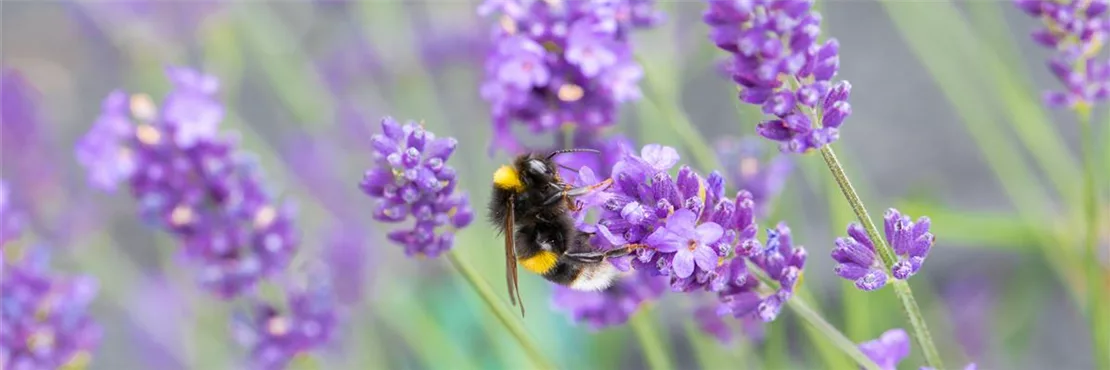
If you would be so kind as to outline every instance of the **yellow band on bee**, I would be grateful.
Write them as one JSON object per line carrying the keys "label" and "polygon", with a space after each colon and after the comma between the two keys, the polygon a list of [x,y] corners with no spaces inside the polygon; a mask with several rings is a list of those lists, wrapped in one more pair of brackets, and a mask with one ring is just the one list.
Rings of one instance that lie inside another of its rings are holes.
{"label": "yellow band on bee", "polygon": [[548,251],[542,251],[533,256],[520,260],[521,265],[526,269],[534,273],[542,275],[552,269],[556,264],[558,257],[555,253]]}
{"label": "yellow band on bee", "polygon": [[494,172],[493,182],[496,187],[501,189],[510,190],[518,192],[524,189],[518,173],[513,167],[507,165],[503,165]]}

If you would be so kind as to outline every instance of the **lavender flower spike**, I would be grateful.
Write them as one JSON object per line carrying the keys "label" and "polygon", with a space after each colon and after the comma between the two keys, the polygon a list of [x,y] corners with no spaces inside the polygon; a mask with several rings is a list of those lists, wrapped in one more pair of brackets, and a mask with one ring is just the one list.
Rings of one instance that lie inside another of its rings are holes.
{"label": "lavender flower spike", "polygon": [[0,369],[78,369],[85,368],[92,359],[92,353],[99,344],[102,333],[100,328],[88,313],[88,308],[98,292],[97,282],[89,277],[66,278],[53,275],[48,270],[48,260],[45,249],[33,249],[20,261],[4,261],[0,283],[0,300],[3,304],[0,308]]}
{"label": "lavender flower spike", "polygon": [[486,78],[481,87],[481,95],[491,105],[494,133],[492,148],[515,152],[521,147],[511,132],[512,123],[521,123],[534,133],[555,132],[568,125],[593,132],[616,123],[616,111],[620,103],[640,99],[638,83],[644,72],[634,60],[629,34],[632,29],[652,26],[658,22],[658,17],[651,5],[652,0],[552,1],[522,0],[486,0],[479,9],[481,15],[496,14],[500,20],[494,29],[493,46],[486,60]]}
{"label": "lavender flower spike", "polygon": [[412,227],[391,232],[387,235],[391,241],[404,246],[406,255],[424,255],[435,257],[453,247],[453,231],[469,225],[473,218],[473,213],[466,193],[456,193],[456,171],[446,163],[458,143],[454,138],[437,138],[421,126],[412,122],[402,125],[387,116],[381,122],[383,133],[372,136],[374,167],[366,171],[360,187],[364,193],[378,201],[373,217],[377,221],[389,223],[399,223],[411,217],[414,222]]}
{"label": "lavender flower spike", "polygon": [[782,151],[803,152],[829,144],[839,138],[839,128],[851,111],[848,99],[851,86],[847,81],[832,82],[839,68],[839,43],[831,38],[823,44],[817,44],[820,28],[820,15],[811,10],[813,0],[753,1],[709,0],[709,7],[702,18],[711,28],[710,37],[718,47],[731,53],[732,59],[728,68],[739,87],[739,98],[746,103],[762,106],[763,112],[775,117],[757,125],[757,133],[766,138],[780,142]]}
{"label": "lavender flower spike", "polygon": [[[631,261],[631,266],[639,271],[669,277],[672,291],[687,292],[704,290],[717,293],[720,301],[715,315],[731,315],[739,318],[756,317],[764,321],[774,320],[800,279],[806,258],[805,249],[793,246],[789,229],[783,224],[769,231],[766,246],[756,240],[757,228],[754,220],[755,206],[751,193],[739,191],[733,200],[724,196],[725,180],[721,174],[714,172],[704,179],[688,167],[682,167],[673,178],[668,172],[679,160],[676,150],[660,145],[646,145],[638,155],[628,152],[614,165],[612,175],[615,184],[605,190],[607,201],[595,207],[601,212],[595,226],[597,233],[591,242],[602,250],[636,243],[642,246]],[[749,264],[777,282],[778,288],[765,286],[748,271]]]}
{"label": "lavender flower spike", "polygon": [[287,287],[287,301],[284,307],[257,301],[251,313],[237,312],[231,324],[233,337],[242,345],[250,349],[250,369],[274,370],[287,368],[290,361],[297,357],[324,346],[330,341],[336,329],[337,315],[335,308],[335,298],[331,289],[330,283],[318,277],[313,277],[316,281],[311,281],[307,287]]}
{"label": "lavender flower spike", "polygon": [[1042,19],[1044,27],[1035,30],[1031,35],[1032,39],[1038,43],[1057,52],[1048,63],[1049,70],[1065,85],[1066,91],[1049,91],[1044,94],[1045,103],[1052,107],[1073,107],[1080,104],[1088,105],[1105,101],[1110,97],[1110,59],[1097,60],[1098,55],[1110,32],[1110,19],[1106,18],[1110,0],[1079,0],[1063,1],[1041,0],[1013,0],[1016,6],[1031,16]]}
{"label": "lavender flower spike", "polygon": [[90,184],[110,191],[122,183],[129,184],[130,194],[140,202],[140,213],[149,224],[173,235],[181,245],[185,261],[194,266],[201,285],[220,298],[233,298],[251,289],[262,279],[284,269],[295,252],[297,239],[288,207],[281,206],[265,189],[263,179],[254,160],[239,153],[235,138],[221,137],[216,131],[223,109],[214,99],[219,84],[215,77],[183,68],[167,68],[167,75],[174,85],[161,107],[149,96],[142,94],[128,95],[121,91],[112,92],[104,101],[102,113],[92,128],[77,144],[77,159],[88,169]]}
{"label": "lavender flower spike", "polygon": [[[891,268],[890,277],[901,280],[905,280],[917,273],[935,241],[934,235],[929,232],[930,222],[929,217],[921,217],[915,222],[892,207],[884,216],[886,240],[898,258]],[[833,259],[838,263],[834,271],[843,278],[855,281],[857,288],[867,291],[879,289],[885,285],[888,275],[882,268],[882,263],[876,254],[874,243],[869,239],[864,228],[854,223],[848,226],[848,238],[836,238],[836,245],[831,254]]]}

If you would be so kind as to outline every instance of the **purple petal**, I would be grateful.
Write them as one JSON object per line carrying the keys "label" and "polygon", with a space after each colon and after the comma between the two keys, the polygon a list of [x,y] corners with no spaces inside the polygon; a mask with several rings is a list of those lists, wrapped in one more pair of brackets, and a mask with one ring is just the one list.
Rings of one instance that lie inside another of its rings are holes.
{"label": "purple petal", "polygon": [[692,275],[694,270],[694,253],[684,248],[679,248],[675,254],[672,264],[672,267],[677,277],[682,278],[686,278]]}

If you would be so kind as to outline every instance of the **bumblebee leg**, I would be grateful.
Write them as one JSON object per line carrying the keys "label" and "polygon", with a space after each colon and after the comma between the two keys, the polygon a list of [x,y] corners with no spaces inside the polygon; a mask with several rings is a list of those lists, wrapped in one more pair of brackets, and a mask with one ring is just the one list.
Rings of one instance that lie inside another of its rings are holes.
{"label": "bumblebee leg", "polygon": [[597,189],[603,188],[608,186],[612,183],[612,179],[606,179],[606,180],[596,184],[575,188],[561,190],[560,192],[553,194],[545,200],[544,205],[547,206],[553,205],[560,201],[569,201],[569,198],[580,196],[588,193]]}
{"label": "bumblebee leg", "polygon": [[595,263],[600,262],[607,258],[623,257],[639,249],[647,248],[647,245],[643,244],[629,244],[620,248],[604,251],[576,252],[570,252],[563,254],[568,258],[575,261],[586,263]]}

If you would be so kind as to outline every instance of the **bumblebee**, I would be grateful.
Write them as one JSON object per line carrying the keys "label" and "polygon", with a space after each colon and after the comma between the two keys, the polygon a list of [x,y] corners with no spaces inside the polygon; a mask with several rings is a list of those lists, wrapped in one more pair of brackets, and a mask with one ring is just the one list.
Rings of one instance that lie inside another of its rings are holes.
{"label": "bumblebee", "polygon": [[[569,211],[576,209],[574,198],[611,185],[611,179],[589,186],[574,188],[564,183],[558,174],[558,164],[552,159],[559,154],[573,152],[599,152],[591,149],[566,149],[539,156],[535,153],[519,155],[510,165],[501,166],[494,174],[492,196],[489,205],[490,220],[505,236],[506,279],[511,303],[515,306],[520,299],[517,269],[518,263],[531,272],[539,275],[552,282],[578,290],[599,291],[608,288],[621,273],[612,264],[605,262],[607,258],[627,255],[635,246],[629,246],[607,251],[597,251],[588,242],[591,234],[578,232]],[[524,309],[522,300],[519,305],[523,317]]]}

